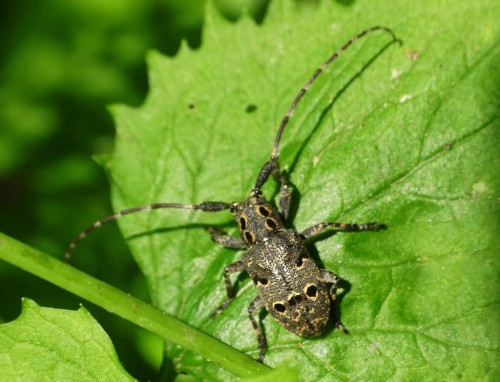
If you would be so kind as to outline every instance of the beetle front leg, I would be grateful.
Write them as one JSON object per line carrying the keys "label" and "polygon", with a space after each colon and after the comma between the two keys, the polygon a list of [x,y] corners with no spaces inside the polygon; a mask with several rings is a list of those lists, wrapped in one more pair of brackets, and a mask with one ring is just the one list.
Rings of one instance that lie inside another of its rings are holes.
{"label": "beetle front leg", "polygon": [[280,173],[278,163],[275,171],[274,177],[280,184],[279,208],[279,211],[285,221],[287,221],[290,210],[291,197],[291,193],[286,172],[284,171]]}
{"label": "beetle front leg", "polygon": [[207,230],[210,234],[213,241],[227,248],[243,249],[246,248],[246,244],[241,237],[237,237],[231,236],[222,230],[214,227],[207,228]]}
{"label": "beetle front leg", "polygon": [[240,272],[244,271],[244,265],[243,261],[238,261],[231,264],[225,268],[224,273],[224,278],[226,289],[227,295],[228,297],[226,301],[213,311],[209,314],[211,318],[221,313],[232,301],[235,297],[234,289],[229,276],[233,273]]}
{"label": "beetle front leg", "polygon": [[279,201],[279,211],[286,222],[289,214],[290,209],[291,197],[291,192],[286,171],[281,172],[278,160],[276,159],[273,163],[271,167],[271,173],[276,182],[278,182],[280,186]]}

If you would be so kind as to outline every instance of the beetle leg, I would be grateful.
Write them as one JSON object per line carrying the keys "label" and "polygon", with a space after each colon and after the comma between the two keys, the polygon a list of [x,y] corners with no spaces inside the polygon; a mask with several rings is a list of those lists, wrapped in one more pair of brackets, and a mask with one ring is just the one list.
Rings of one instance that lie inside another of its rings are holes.
{"label": "beetle leg", "polygon": [[263,363],[264,356],[267,350],[267,343],[261,327],[257,321],[254,315],[257,311],[264,307],[262,300],[258,294],[250,304],[248,310],[249,318],[258,341],[259,351],[259,355],[257,361]]}
{"label": "beetle leg", "polygon": [[330,292],[331,299],[334,301],[336,300],[338,283],[340,280],[339,276],[333,272],[321,268],[320,272],[323,279],[326,283],[331,283],[332,285]]}
{"label": "beetle leg", "polygon": [[289,185],[287,176],[286,171],[280,172],[278,163],[276,161],[276,167],[273,172],[273,176],[276,181],[280,183],[279,209],[279,211],[284,220],[286,221],[288,217],[290,209],[291,197],[291,191]]}
{"label": "beetle leg", "polygon": [[221,313],[232,301],[235,297],[234,289],[229,276],[233,273],[240,272],[244,271],[244,264],[241,260],[227,266],[224,271],[224,278],[226,289],[227,295],[228,297],[226,301],[213,311],[209,314],[211,318]]}
{"label": "beetle leg", "polygon": [[230,248],[242,249],[246,248],[245,242],[239,237],[234,237],[229,235],[224,231],[214,227],[207,228],[207,230],[210,234],[213,241],[225,247]]}
{"label": "beetle leg", "polygon": [[268,170],[275,180],[277,182],[280,184],[279,204],[279,212],[285,221],[287,220],[289,214],[291,198],[291,191],[289,186],[288,177],[286,171],[280,172],[279,164],[277,158],[275,160],[269,163],[269,170]]}
{"label": "beetle leg", "polygon": [[[337,294],[338,284],[340,280],[340,277],[336,274],[334,272],[323,269],[321,269],[320,271],[323,279],[326,283],[331,283],[332,285],[330,289],[330,296],[333,302],[336,300]],[[349,332],[346,328],[340,321],[335,321],[334,326],[338,329],[342,329],[345,334],[348,334]]]}
{"label": "beetle leg", "polygon": [[337,231],[349,232],[368,231],[377,231],[381,229],[385,229],[387,227],[385,225],[374,222],[364,223],[359,224],[355,223],[324,222],[312,226],[301,232],[301,235],[306,239],[308,239],[322,233],[328,228],[332,228]]}

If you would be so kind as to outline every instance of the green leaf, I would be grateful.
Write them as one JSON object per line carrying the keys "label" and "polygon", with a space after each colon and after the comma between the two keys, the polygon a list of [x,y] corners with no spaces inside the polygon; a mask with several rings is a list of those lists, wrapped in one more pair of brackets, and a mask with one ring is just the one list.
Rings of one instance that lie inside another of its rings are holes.
{"label": "green leaf", "polygon": [[[117,124],[116,150],[108,165],[115,209],[160,202],[197,203],[208,200],[239,201],[247,196],[263,163],[268,159],[278,124],[298,91],[317,68],[333,51],[361,30],[376,24],[392,27],[404,44],[390,44],[390,35],[375,32],[353,46],[320,76],[298,107],[281,140],[281,166],[289,169],[296,192],[294,224],[299,231],[321,221],[384,222],[389,228],[383,232],[340,234],[315,243],[324,268],[335,271],[350,284],[350,290],[340,298],[341,318],[351,334],[331,330],[320,338],[304,339],[289,333],[268,315],[263,321],[270,349],[264,362],[274,367],[290,359],[292,365],[300,365],[303,380],[494,380],[500,377],[499,354],[499,218],[499,91],[499,6],[488,1],[388,2],[382,0],[341,5],[324,1],[316,12],[303,15],[290,2],[273,2],[262,25],[258,26],[245,18],[234,25],[222,20],[209,6],[202,46],[197,52],[184,47],[173,60],[152,52],[149,56],[150,92],[145,104],[137,110],[119,105],[112,108]],[[239,281],[239,297],[219,316],[210,321],[208,313],[225,299],[222,271],[242,254],[213,244],[202,228],[217,225],[237,235],[229,213],[212,214],[177,210],[165,210],[128,216],[119,223],[147,280],[154,305],[255,357],[259,350],[247,316],[247,306],[257,293],[247,278]],[[170,344],[166,349],[177,370],[207,380],[228,380],[231,375]],[[274,184],[264,188],[269,197],[273,196]]]}
{"label": "green leaf", "polygon": [[100,326],[83,307],[76,311],[61,310],[41,307],[31,300],[23,299],[23,312],[18,319],[12,322],[0,325],[0,380],[5,381],[99,381],[135,381],[122,367],[118,359],[110,339]]}

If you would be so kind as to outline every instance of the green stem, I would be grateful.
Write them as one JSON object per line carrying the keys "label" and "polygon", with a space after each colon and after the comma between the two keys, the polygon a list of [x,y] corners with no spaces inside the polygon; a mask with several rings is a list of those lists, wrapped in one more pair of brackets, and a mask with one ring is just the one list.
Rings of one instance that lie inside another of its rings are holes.
{"label": "green stem", "polygon": [[56,285],[113,313],[162,337],[166,340],[177,344],[200,355],[208,360],[217,364],[236,375],[241,377],[261,374],[271,369],[259,363],[250,357],[161,311],[133,297],[58,260],[5,235],[0,232],[0,258],[20,268]]}

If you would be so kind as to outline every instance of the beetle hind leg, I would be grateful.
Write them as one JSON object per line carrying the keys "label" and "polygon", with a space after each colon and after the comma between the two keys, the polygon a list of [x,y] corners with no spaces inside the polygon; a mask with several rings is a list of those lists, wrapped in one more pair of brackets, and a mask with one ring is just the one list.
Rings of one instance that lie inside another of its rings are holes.
{"label": "beetle hind leg", "polygon": [[326,283],[331,283],[332,285],[329,292],[331,297],[332,301],[336,301],[338,285],[340,278],[336,273],[323,269],[320,270],[320,271],[323,279]]}
{"label": "beetle hind leg", "polygon": [[262,300],[258,294],[250,304],[248,310],[249,318],[255,334],[257,338],[259,349],[259,355],[257,361],[262,363],[267,349],[267,342],[262,330],[262,328],[257,321],[254,315],[259,310],[264,307]]}
{"label": "beetle hind leg", "polygon": [[212,318],[221,313],[232,301],[236,295],[234,288],[230,279],[230,274],[238,272],[242,272],[244,269],[244,265],[243,261],[238,261],[231,264],[225,268],[224,273],[224,279],[226,288],[227,296],[227,300],[213,311],[210,313],[210,317]]}

